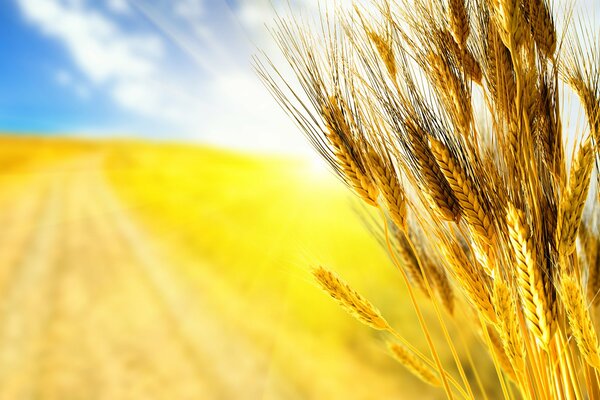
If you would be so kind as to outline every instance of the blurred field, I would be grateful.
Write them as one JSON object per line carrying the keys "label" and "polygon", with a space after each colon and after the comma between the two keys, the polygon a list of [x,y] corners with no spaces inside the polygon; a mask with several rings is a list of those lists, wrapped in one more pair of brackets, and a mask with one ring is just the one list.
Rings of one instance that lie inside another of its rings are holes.
{"label": "blurred field", "polygon": [[[0,399],[322,399],[443,398],[441,391],[428,388],[386,355],[383,338],[349,318],[311,282],[308,272],[311,266],[322,264],[337,271],[382,309],[402,334],[426,352],[425,345],[399,275],[393,270],[384,252],[361,224],[347,191],[331,174],[306,162],[272,157],[245,156],[212,149],[178,145],[129,142],[101,143],[65,140],[21,139],[6,136],[0,139],[1,190],[0,275]],[[476,358],[480,349],[470,335],[465,337],[485,382],[493,381],[492,367]],[[435,330],[436,341],[444,348],[442,336]],[[442,352],[447,364],[452,362],[447,352]],[[425,312],[433,322],[430,308]]]}

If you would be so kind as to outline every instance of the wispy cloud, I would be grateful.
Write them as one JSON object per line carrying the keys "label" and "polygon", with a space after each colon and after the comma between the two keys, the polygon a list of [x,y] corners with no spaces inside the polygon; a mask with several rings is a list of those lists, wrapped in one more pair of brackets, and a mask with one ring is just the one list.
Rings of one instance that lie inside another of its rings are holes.
{"label": "wispy cloud", "polygon": [[[167,3],[168,7],[158,8],[156,3],[148,3],[141,1],[107,0],[103,8],[96,1],[36,0],[15,0],[27,21],[46,36],[61,43],[67,51],[77,74],[68,73],[69,66],[57,72],[58,80],[66,87],[85,87],[84,83],[104,92],[122,109],[147,119],[150,130],[156,120],[176,138],[196,139],[224,145],[253,149],[294,149],[302,146],[303,141],[281,112],[276,109],[273,101],[258,81],[250,67],[250,41],[243,37],[244,29],[240,28],[237,14],[223,3],[219,15],[199,0],[178,0]],[[154,27],[142,26],[132,30],[123,16],[153,21]],[[184,53],[188,64],[182,69],[172,57],[173,53]],[[83,76],[87,82],[78,83],[73,76]],[[244,48],[245,54],[241,57],[239,48]],[[230,34],[237,30],[237,36]]]}

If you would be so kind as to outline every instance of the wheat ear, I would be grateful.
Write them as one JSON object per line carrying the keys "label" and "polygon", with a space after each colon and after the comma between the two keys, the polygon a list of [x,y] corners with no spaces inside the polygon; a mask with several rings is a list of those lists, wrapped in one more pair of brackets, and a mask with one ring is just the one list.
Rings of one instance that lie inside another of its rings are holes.
{"label": "wheat ear", "polygon": [[398,246],[396,248],[400,257],[402,266],[408,277],[411,283],[418,287],[426,296],[429,296],[425,283],[423,273],[420,268],[418,258],[409,242],[409,240],[406,235],[406,231],[400,230],[396,230],[394,235]]}
{"label": "wheat ear", "polygon": [[412,354],[412,352],[405,347],[397,343],[388,343],[388,347],[391,353],[396,360],[407,368],[407,369],[424,382],[436,387],[441,385],[439,378],[437,373],[422,362],[418,358]]}
{"label": "wheat ear", "polygon": [[510,241],[516,258],[516,273],[517,283],[525,317],[530,329],[543,347],[547,348],[553,333],[553,314],[544,283],[544,278],[539,268],[537,250],[524,214],[510,203],[507,214],[507,222]]}
{"label": "wheat ear", "polygon": [[434,287],[438,294],[442,302],[448,313],[452,315],[454,311],[454,296],[451,284],[445,272],[439,267],[435,264],[430,261],[426,267],[426,270],[430,277]]}
{"label": "wheat ear", "polygon": [[596,369],[600,369],[600,354],[598,346],[598,340],[579,284],[575,277],[564,273],[561,278],[561,290],[565,308],[574,338],[580,351],[588,363]]}
{"label": "wheat ear", "polygon": [[494,17],[502,40],[506,46],[511,52],[516,53],[519,47],[524,41],[525,32],[524,25],[525,27],[520,1],[518,0],[491,0],[494,10]]}
{"label": "wheat ear", "polygon": [[449,0],[448,5],[448,17],[452,34],[454,38],[461,48],[466,48],[467,40],[469,35],[470,29],[469,17],[467,7],[464,0]]}
{"label": "wheat ear", "polygon": [[446,107],[456,124],[456,128],[465,136],[469,133],[473,115],[472,108],[471,97],[462,79],[450,65],[447,58],[431,52],[428,56],[428,63],[431,67],[431,78],[435,87],[437,87],[443,101]]}
{"label": "wheat ear", "polygon": [[367,29],[367,34],[369,38],[375,47],[389,74],[392,79],[395,79],[397,72],[397,67],[392,44],[391,38],[387,38],[370,29]]}
{"label": "wheat ear", "polygon": [[493,300],[495,309],[498,316],[498,329],[501,339],[514,370],[520,375],[524,372],[524,360],[525,348],[518,321],[518,311],[509,287],[503,279],[497,277],[494,281],[494,287]]}
{"label": "wheat ear", "polygon": [[450,242],[446,244],[441,243],[441,249],[443,258],[448,263],[451,270],[454,274],[459,286],[463,288],[467,298],[484,317],[491,323],[495,323],[496,317],[492,302],[489,295],[488,283],[485,276],[482,271],[475,268],[473,264],[467,257],[459,245],[454,242]]}
{"label": "wheat ear", "polygon": [[490,327],[486,327],[488,336],[489,336],[491,346],[490,349],[493,353],[500,367],[514,382],[518,382],[517,374],[505,349],[505,346],[503,346],[503,342],[498,336],[494,329]]}
{"label": "wheat ear", "polygon": [[327,270],[322,267],[319,267],[313,270],[313,274],[321,287],[345,309],[358,320],[376,330],[387,330],[391,329],[387,322],[376,308],[367,300],[354,290],[345,282],[332,272]]}
{"label": "wheat ear", "polygon": [[580,147],[580,148],[572,164],[571,169],[570,176],[567,188],[561,197],[558,214],[556,233],[557,248],[561,257],[566,257],[573,253],[575,249],[577,235],[581,221],[581,217],[588,193],[590,184],[594,158],[594,150],[590,139]]}
{"label": "wheat ear", "polygon": [[588,236],[584,242],[585,254],[588,273],[587,286],[587,296],[588,300],[591,304],[596,305],[600,302],[600,237],[594,236],[588,232]]}
{"label": "wheat ear", "polygon": [[556,49],[556,34],[555,25],[546,0],[529,0],[529,10],[528,19],[533,35],[534,41],[543,54],[547,57],[552,58]]}
{"label": "wheat ear", "polygon": [[453,192],[426,142],[426,133],[416,124],[407,119],[405,126],[418,168],[418,173],[422,176],[423,182],[423,193],[429,204],[433,214],[443,220],[448,221],[458,221],[461,215],[460,206]]}
{"label": "wheat ear", "polygon": [[440,168],[453,191],[463,212],[465,219],[474,230],[482,242],[492,246],[495,236],[495,231],[488,214],[482,205],[479,194],[475,190],[475,184],[470,180],[451,155],[447,147],[438,140],[431,138],[430,143],[432,152]]}
{"label": "wheat ear", "polygon": [[440,40],[447,46],[452,56],[457,60],[468,77],[480,85],[482,81],[482,71],[478,61],[467,47],[461,47],[450,32],[446,30],[439,31]]}
{"label": "wheat ear", "polygon": [[403,231],[406,227],[406,221],[407,207],[406,196],[395,171],[394,167],[389,159],[385,161],[381,156],[374,151],[370,151],[368,155],[368,163],[370,171],[373,176],[379,190],[387,207],[390,217],[396,226]]}

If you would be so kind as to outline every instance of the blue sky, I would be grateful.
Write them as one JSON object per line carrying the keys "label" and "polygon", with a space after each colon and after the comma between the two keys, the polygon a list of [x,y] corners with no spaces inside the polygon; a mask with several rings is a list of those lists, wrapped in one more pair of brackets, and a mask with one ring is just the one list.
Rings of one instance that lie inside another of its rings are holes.
{"label": "blue sky", "polygon": [[[264,26],[273,16],[269,0],[5,0],[0,2],[0,53],[3,57],[0,67],[0,130],[43,133],[60,133],[96,136],[137,136],[191,140],[251,150],[308,150],[303,137],[279,109],[258,81],[250,66],[250,57],[256,46],[269,47],[269,40]],[[578,0],[579,7],[598,21],[600,0]],[[295,0],[296,6],[314,10],[319,0]]]}
{"label": "blue sky", "polygon": [[268,0],[6,0],[0,3],[0,50],[4,60],[0,65],[0,130],[22,132],[75,134],[93,136],[137,136],[191,140],[252,150],[270,150],[306,148],[305,141],[276,105],[257,79],[250,65],[250,58],[256,47],[268,43],[264,23],[273,18]]}

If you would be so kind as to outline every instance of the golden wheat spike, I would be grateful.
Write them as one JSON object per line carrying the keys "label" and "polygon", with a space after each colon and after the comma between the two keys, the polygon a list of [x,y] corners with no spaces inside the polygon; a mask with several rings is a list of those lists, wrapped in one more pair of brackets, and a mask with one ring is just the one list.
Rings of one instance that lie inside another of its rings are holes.
{"label": "golden wheat spike", "polygon": [[376,187],[368,175],[366,170],[360,166],[357,156],[352,151],[353,139],[351,129],[342,111],[336,98],[332,96],[329,100],[329,104],[323,108],[322,112],[328,131],[326,136],[333,149],[339,165],[348,183],[361,198],[368,204],[373,206],[377,206],[377,199],[378,195]]}
{"label": "golden wheat spike", "polygon": [[498,331],[506,352],[514,369],[519,375],[523,373],[524,369],[524,362],[525,348],[523,339],[518,322],[518,311],[509,287],[502,278],[498,277],[494,280],[493,302],[498,318]]}
{"label": "golden wheat spike", "polygon": [[404,230],[406,226],[407,202],[405,193],[392,164],[390,160],[385,160],[378,154],[374,150],[370,150],[367,156],[370,171],[382,196],[389,213],[390,217],[394,223],[399,229]]}
{"label": "golden wheat spike", "polygon": [[369,38],[375,47],[389,74],[393,80],[397,75],[397,67],[392,43],[391,38],[387,38],[371,29],[367,29],[367,34]]}
{"label": "golden wheat spike", "polygon": [[443,257],[466,296],[473,306],[491,323],[495,323],[496,316],[490,296],[488,284],[482,270],[475,267],[472,261],[468,259],[464,252],[457,243],[453,242],[447,243],[440,243],[439,247]]}
{"label": "golden wheat spike", "polygon": [[457,64],[461,66],[465,74],[476,83],[481,84],[482,80],[482,73],[481,66],[472,53],[467,47],[461,47],[450,32],[446,30],[440,30],[438,40],[441,40],[441,45],[446,46],[453,57],[457,60]]}
{"label": "golden wheat spike", "polygon": [[556,42],[557,42],[555,26],[551,13],[546,0],[528,0],[529,8],[526,16],[530,25],[533,35],[536,44],[542,53],[548,58],[552,58],[556,50]]}
{"label": "golden wheat spike", "polygon": [[580,238],[583,249],[583,260],[588,270],[586,286],[588,302],[593,305],[600,303],[600,236],[595,235],[588,227],[581,227],[584,228],[580,230]]}
{"label": "golden wheat spike", "polygon": [[388,343],[388,347],[391,353],[396,360],[403,365],[413,374],[419,378],[424,382],[434,386],[441,386],[438,373],[419,360],[409,349],[397,343]]}
{"label": "golden wheat spike", "polygon": [[504,118],[504,120],[509,120],[511,114],[517,92],[516,82],[514,74],[514,70],[510,52],[501,39],[497,29],[494,25],[490,25],[486,34],[485,40],[486,62],[484,74],[490,95],[494,102],[494,112],[497,113],[496,118]]}
{"label": "golden wheat spike", "polygon": [[428,56],[429,65],[431,66],[431,74],[435,87],[437,87],[446,108],[451,115],[456,124],[456,127],[464,136],[469,134],[472,121],[472,107],[470,94],[466,88],[464,83],[455,71],[450,67],[448,59],[439,55],[431,52]]}
{"label": "golden wheat spike", "polygon": [[423,178],[424,184],[423,193],[429,204],[432,213],[442,220],[449,221],[458,221],[461,215],[460,207],[457,200],[425,140],[426,133],[420,129],[417,125],[406,119],[405,124],[415,158],[419,167],[419,172]]}
{"label": "golden wheat spike", "polygon": [[506,47],[510,49],[512,53],[516,53],[519,47],[524,42],[525,30],[524,17],[521,10],[521,5],[519,0],[491,0],[494,10],[494,17],[500,36]]}
{"label": "golden wheat spike", "polygon": [[493,245],[496,234],[488,212],[483,207],[479,195],[475,190],[475,186],[456,162],[451,155],[447,147],[438,140],[430,138],[430,146],[433,154],[440,168],[453,191],[463,212],[464,218],[477,234],[480,240],[490,246]]}
{"label": "golden wheat spike", "polygon": [[564,273],[561,277],[561,292],[573,336],[575,339],[578,347],[588,364],[600,370],[600,352],[598,346],[598,341],[594,327],[590,317],[584,297],[581,290],[581,286],[575,277]]}
{"label": "golden wheat spike", "polygon": [[503,345],[503,342],[498,336],[494,329],[488,326],[486,328],[488,336],[490,340],[491,347],[489,349],[493,354],[503,372],[515,382],[518,382],[517,373],[512,364],[511,360],[507,354]]}
{"label": "golden wheat spike", "polygon": [[556,232],[556,242],[559,254],[563,258],[572,254],[575,250],[577,234],[581,223],[581,219],[588,193],[594,158],[594,149],[592,145],[591,140],[587,140],[580,148],[572,164],[568,185],[560,200]]}
{"label": "golden wheat spike", "polygon": [[357,292],[335,274],[321,267],[319,267],[313,270],[313,275],[324,290],[341,305],[347,311],[357,319],[363,323],[377,330],[389,330],[390,326],[380,313],[369,301],[365,299]]}
{"label": "golden wheat spike", "polygon": [[429,296],[425,283],[423,272],[420,270],[418,256],[413,250],[405,231],[396,228],[394,237],[395,236],[397,244],[396,248],[400,257],[402,267],[408,276],[410,282],[420,289],[426,296]]}
{"label": "golden wheat spike", "polygon": [[600,303],[600,252],[598,251],[599,241],[596,244],[596,249],[594,252],[594,257],[588,261],[588,271],[587,292],[587,296],[588,300],[591,304],[595,306]]}
{"label": "golden wheat spike", "polygon": [[464,48],[465,50],[470,30],[470,25],[467,7],[464,0],[449,0],[448,8],[449,18],[449,23],[453,37],[463,50]]}
{"label": "golden wheat spike", "polygon": [[[600,151],[600,83],[597,83],[597,87],[595,91],[584,79],[579,76],[575,76],[570,79],[570,84],[577,94],[581,101],[591,130],[591,136],[596,142],[596,152]],[[595,78],[599,80],[600,82],[600,78]]]}
{"label": "golden wheat spike", "polygon": [[438,294],[444,306],[449,314],[452,315],[454,311],[454,297],[453,290],[447,275],[440,267],[430,261],[425,268],[430,278],[434,288]]}
{"label": "golden wheat spike", "polygon": [[507,223],[509,236],[516,261],[516,281],[519,292],[524,314],[529,327],[542,346],[546,349],[553,335],[554,316],[544,282],[544,277],[538,264],[538,250],[532,238],[525,214],[510,203],[507,213]]}

